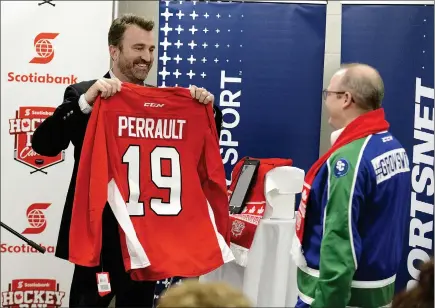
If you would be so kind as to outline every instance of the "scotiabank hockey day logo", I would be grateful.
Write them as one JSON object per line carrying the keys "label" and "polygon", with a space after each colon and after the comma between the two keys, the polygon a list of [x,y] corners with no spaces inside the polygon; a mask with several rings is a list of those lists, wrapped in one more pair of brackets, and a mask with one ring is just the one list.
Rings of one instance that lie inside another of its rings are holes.
{"label": "scotiabank hockey day logo", "polygon": [[31,144],[32,136],[38,125],[46,118],[54,113],[55,108],[51,107],[19,107],[19,109],[16,113],[16,119],[9,119],[10,129],[9,134],[15,135],[14,158],[17,161],[30,167],[35,170],[29,172],[32,174],[36,172],[41,172],[46,174],[48,173],[43,170],[49,167],[55,165],[64,161],[65,152],[63,151],[54,157],[48,157],[40,155],[33,151]]}
{"label": "scotiabank hockey day logo", "polygon": [[16,308],[23,307],[48,307],[53,308],[62,307],[62,301],[65,295],[65,292],[59,290],[59,284],[54,279],[14,279],[9,285],[8,291],[2,292],[2,307]]}

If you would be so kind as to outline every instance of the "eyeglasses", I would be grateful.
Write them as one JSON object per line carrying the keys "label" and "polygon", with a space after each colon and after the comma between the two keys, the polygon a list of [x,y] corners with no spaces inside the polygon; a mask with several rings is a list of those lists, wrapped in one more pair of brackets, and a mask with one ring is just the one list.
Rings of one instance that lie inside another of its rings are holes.
{"label": "eyeglasses", "polygon": [[326,99],[328,95],[328,94],[332,94],[341,95],[347,93],[343,91],[329,91],[326,89],[325,88],[322,92],[322,94],[323,100],[327,100]]}

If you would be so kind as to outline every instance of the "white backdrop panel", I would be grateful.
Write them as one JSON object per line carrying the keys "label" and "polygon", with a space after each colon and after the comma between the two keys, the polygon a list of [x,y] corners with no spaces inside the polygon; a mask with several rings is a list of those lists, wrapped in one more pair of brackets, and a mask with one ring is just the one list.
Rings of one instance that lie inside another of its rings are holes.
{"label": "white backdrop panel", "polygon": [[32,152],[29,143],[35,124],[45,118],[62,102],[63,94],[68,84],[101,77],[109,68],[109,59],[107,43],[107,33],[112,19],[113,1],[53,1],[40,5],[44,1],[1,1],[1,8],[1,156],[1,221],[48,249],[45,255],[32,251],[26,244],[5,230],[1,230],[1,307],[28,307],[47,304],[43,307],[67,307],[73,266],[66,261],[55,258],[54,253],[63,207],[73,167],[73,155],[72,146],[54,158],[43,157]]}

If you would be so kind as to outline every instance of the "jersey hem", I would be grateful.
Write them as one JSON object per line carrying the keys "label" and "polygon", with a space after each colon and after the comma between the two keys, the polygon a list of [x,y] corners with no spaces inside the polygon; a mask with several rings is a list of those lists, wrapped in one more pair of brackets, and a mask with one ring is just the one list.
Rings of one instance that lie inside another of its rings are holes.
{"label": "jersey hem", "polygon": [[[355,307],[383,307],[389,303],[390,303],[394,296],[395,280],[395,275],[386,279],[378,281],[364,281],[352,282],[348,291],[350,291],[350,297],[346,306]],[[318,277],[312,276],[299,268],[297,270],[297,282],[299,295],[301,300],[311,305],[310,300],[314,301],[317,288]]]}
{"label": "jersey hem", "polygon": [[131,270],[136,269],[140,269],[145,268],[151,265],[150,261],[145,263],[140,264],[136,263],[132,263],[130,269]]}
{"label": "jersey hem", "polygon": [[67,257],[69,258],[64,259],[76,265],[87,267],[96,267],[100,265],[100,262],[80,262],[77,258],[71,257]]}
{"label": "jersey hem", "polygon": [[[133,274],[131,276],[132,280],[137,281],[154,281],[163,280],[169,278],[176,277],[193,278],[205,275],[217,269],[228,262],[220,261],[218,264],[211,266],[204,270],[202,270],[195,272],[188,272],[190,273],[182,272],[177,272],[172,274],[150,275],[143,275],[147,277],[145,278],[147,279],[136,279]],[[132,274],[131,270],[129,274]],[[140,269],[135,269],[138,270]]]}

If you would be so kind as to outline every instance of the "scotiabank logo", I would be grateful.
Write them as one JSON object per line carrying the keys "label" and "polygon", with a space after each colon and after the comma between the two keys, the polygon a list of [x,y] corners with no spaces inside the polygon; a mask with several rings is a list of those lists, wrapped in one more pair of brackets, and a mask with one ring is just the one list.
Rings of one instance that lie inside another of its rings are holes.
{"label": "scotiabank logo", "polygon": [[[47,222],[44,211],[52,204],[50,203],[35,203],[28,206],[26,213],[28,222],[28,226],[21,234],[28,235],[33,235],[40,234],[44,232],[47,226]],[[40,253],[34,248],[22,241],[19,242],[21,243],[17,245],[15,244],[1,243],[0,248],[1,253]],[[45,245],[41,243],[37,243],[41,246],[45,248],[47,253],[55,253],[55,246]]]}
{"label": "scotiabank logo", "polygon": [[48,157],[40,155],[32,150],[31,144],[32,136],[38,125],[46,118],[54,113],[55,107],[19,107],[19,109],[16,113],[16,117],[9,120],[10,134],[15,136],[14,155],[15,160],[33,169],[30,174],[37,172],[47,173],[44,169],[62,162],[64,162],[65,152],[63,151],[54,157]]}
{"label": "scotiabank logo", "polygon": [[43,232],[46,228],[47,224],[47,222],[43,211],[47,209],[51,204],[49,203],[35,203],[31,205],[30,205],[26,211],[27,217],[29,223],[29,227],[25,229],[22,233],[23,234],[39,234]]}
{"label": "scotiabank logo", "polygon": [[62,307],[62,302],[65,296],[65,292],[59,290],[59,284],[53,279],[16,279],[9,283],[8,291],[2,292],[2,307],[14,308],[25,307],[48,307],[53,308]]}
{"label": "scotiabank logo", "polygon": [[14,72],[8,72],[8,82],[29,83],[35,83],[58,84],[73,84],[77,83],[77,77],[73,74],[66,76],[55,76],[48,73],[39,75],[37,72],[26,74],[18,74]]}
{"label": "scotiabank logo", "polygon": [[35,50],[38,56],[34,57],[30,62],[30,63],[41,64],[46,64],[52,61],[54,57],[54,49],[51,40],[55,39],[59,34],[60,33],[40,33],[35,37],[34,42],[34,44]]}
{"label": "scotiabank logo", "polygon": [[[67,74],[63,76],[55,75],[48,73],[39,73],[35,72],[29,73],[19,73],[11,71],[12,72],[8,72],[8,82],[27,83],[61,84],[66,84],[68,85],[77,83],[77,77],[73,74]],[[46,64],[50,63],[53,59],[55,54],[55,49],[53,46],[52,42],[60,33],[45,33],[39,33],[34,39],[34,47],[36,55],[28,62],[34,64]]]}
{"label": "scotiabank logo", "polygon": [[[18,245],[5,243],[1,243],[0,246],[0,252],[3,254],[7,253],[14,254],[26,254],[30,253],[35,254],[40,254],[40,252],[31,246],[24,243]],[[45,245],[41,243],[37,244],[46,249],[46,253],[54,254],[55,252],[55,247],[51,245]]]}

